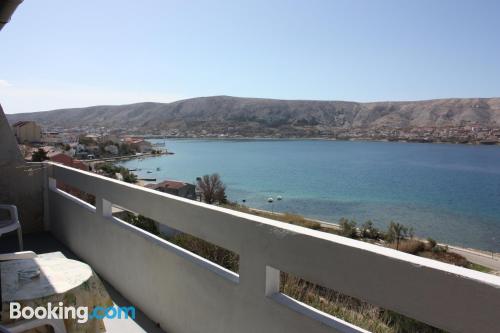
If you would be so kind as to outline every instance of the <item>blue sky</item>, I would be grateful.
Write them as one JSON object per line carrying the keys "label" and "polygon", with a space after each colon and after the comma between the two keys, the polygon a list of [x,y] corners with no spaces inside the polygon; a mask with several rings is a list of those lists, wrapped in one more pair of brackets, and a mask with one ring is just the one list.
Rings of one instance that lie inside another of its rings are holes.
{"label": "blue sky", "polygon": [[24,0],[11,21],[0,33],[0,101],[7,113],[38,111],[58,108],[151,101],[167,102],[190,97],[218,95],[295,99],[350,100],[358,101],[409,100],[454,97],[500,97],[500,1],[396,0],[384,1],[362,0],[205,1],[171,0],[115,1]]}

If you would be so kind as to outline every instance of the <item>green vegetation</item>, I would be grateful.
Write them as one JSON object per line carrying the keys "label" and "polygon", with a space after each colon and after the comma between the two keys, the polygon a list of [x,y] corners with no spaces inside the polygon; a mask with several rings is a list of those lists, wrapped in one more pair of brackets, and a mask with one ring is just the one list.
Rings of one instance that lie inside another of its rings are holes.
{"label": "green vegetation", "polygon": [[360,232],[361,230],[361,237],[365,239],[369,239],[378,240],[382,238],[382,235],[380,231],[376,228],[371,220],[367,220],[362,226]]}
{"label": "green vegetation", "polygon": [[135,151],[129,144],[125,143],[120,143],[118,146],[119,155],[123,156],[126,155],[130,155],[135,153]]}
{"label": "green vegetation", "polygon": [[99,164],[96,168],[97,171],[108,177],[116,179],[116,174],[121,174],[123,181],[130,183],[136,183],[137,181],[137,176],[133,173],[128,170],[128,169],[121,166],[117,166],[110,163],[102,163],[104,164]]}
{"label": "green vegetation", "polygon": [[489,273],[492,272],[492,269],[489,268],[481,265],[469,262],[468,263],[467,268],[478,271],[485,273]]}
{"label": "green vegetation", "polygon": [[49,159],[47,155],[47,152],[41,148],[37,148],[39,149],[33,153],[32,156],[32,161],[35,162],[41,162]]}
{"label": "green vegetation", "polygon": [[120,216],[121,219],[129,223],[150,233],[159,236],[160,234],[157,224],[154,220],[148,218],[142,215],[137,215],[130,212],[122,212]]}
{"label": "green vegetation", "polygon": [[389,225],[388,230],[385,236],[385,239],[389,242],[393,243],[394,241],[396,244],[396,250],[399,250],[399,243],[404,239],[408,237],[409,237],[412,232],[411,229],[408,228],[398,223],[391,221]]}
{"label": "green vegetation", "polygon": [[356,222],[352,220],[350,221],[344,218],[341,218],[339,222],[340,227],[341,231],[340,230],[340,235],[350,238],[354,238],[354,239],[358,238],[358,231]]}

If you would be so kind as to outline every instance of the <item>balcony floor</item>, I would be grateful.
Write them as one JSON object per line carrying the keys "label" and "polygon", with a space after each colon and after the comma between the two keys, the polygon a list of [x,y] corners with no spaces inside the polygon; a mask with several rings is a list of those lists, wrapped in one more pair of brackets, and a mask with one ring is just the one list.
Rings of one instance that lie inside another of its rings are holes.
{"label": "balcony floor", "polygon": [[[107,333],[120,333],[124,332],[131,333],[141,333],[145,332],[160,333],[165,333],[160,328],[143,313],[140,309],[136,307],[136,320],[128,319],[114,320],[104,319]],[[54,252],[58,251],[68,258],[82,261],[65,246],[57,240],[48,232],[29,234],[23,236],[24,246],[24,250],[28,251],[32,251],[39,254]],[[18,251],[17,234],[14,232],[0,236],[0,253],[6,253]],[[105,280],[101,279],[107,290],[115,305],[120,306],[134,306],[126,299]]]}

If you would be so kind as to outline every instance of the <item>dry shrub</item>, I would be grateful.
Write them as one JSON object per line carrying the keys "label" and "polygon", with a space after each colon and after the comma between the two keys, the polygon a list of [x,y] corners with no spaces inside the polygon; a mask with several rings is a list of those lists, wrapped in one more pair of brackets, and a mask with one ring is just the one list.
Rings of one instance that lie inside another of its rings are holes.
{"label": "dry shrub", "polygon": [[397,243],[392,243],[387,245],[395,250],[396,246],[398,250],[406,253],[413,254],[417,254],[425,250],[425,243],[419,240],[413,239],[407,239],[409,240],[404,240],[400,241],[398,248],[396,244]]}
{"label": "dry shrub", "polygon": [[316,230],[320,230],[321,228],[321,224],[317,222],[305,219],[305,218],[299,215],[289,213],[285,213],[278,217],[278,220],[292,224]]}
{"label": "dry shrub", "polygon": [[167,240],[181,247],[202,257],[236,273],[239,271],[239,255],[231,251],[208,242],[199,238],[186,234],[181,233]]}
{"label": "dry shrub", "polygon": [[58,180],[57,184],[57,188],[63,191],[84,201],[94,206],[96,205],[96,199],[94,195],[85,192],[73,186],[64,183]]}
{"label": "dry shrub", "polygon": [[451,264],[463,267],[468,267],[468,262],[466,258],[459,254],[450,252],[441,252],[427,251],[420,254],[421,256],[432,259]]}
{"label": "dry shrub", "polygon": [[314,284],[286,273],[281,273],[280,293],[281,292],[299,301],[309,305],[319,310],[344,320],[348,322],[375,333],[395,333],[399,332],[414,333],[428,333],[443,332],[438,329],[391,311],[386,310],[363,301],[340,293],[334,290],[320,286]]}

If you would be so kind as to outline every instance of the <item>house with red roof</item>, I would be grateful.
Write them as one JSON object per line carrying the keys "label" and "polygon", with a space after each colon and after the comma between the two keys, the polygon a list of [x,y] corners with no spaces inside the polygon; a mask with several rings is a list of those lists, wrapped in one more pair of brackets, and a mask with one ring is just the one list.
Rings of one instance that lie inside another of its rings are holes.
{"label": "house with red roof", "polygon": [[186,198],[195,200],[196,198],[195,185],[179,181],[171,180],[167,180],[159,183],[149,184],[145,187],[155,190],[167,193]]}
{"label": "house with red roof", "polygon": [[52,155],[50,153],[48,156],[50,160],[51,161],[57,163],[63,164],[63,165],[75,168],[86,171],[90,171],[87,165],[82,162],[78,160],[76,160],[69,156],[63,153],[57,153]]}

